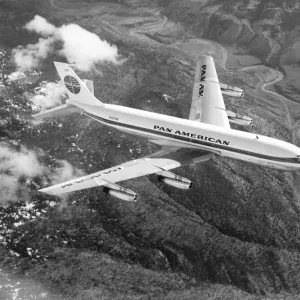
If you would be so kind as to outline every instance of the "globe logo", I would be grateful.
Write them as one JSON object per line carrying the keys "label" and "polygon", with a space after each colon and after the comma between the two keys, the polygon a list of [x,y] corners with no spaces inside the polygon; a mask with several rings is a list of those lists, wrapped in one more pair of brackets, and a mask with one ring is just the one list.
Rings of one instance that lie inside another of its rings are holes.
{"label": "globe logo", "polygon": [[80,85],[77,79],[69,75],[68,75],[64,77],[64,81],[65,85],[70,92],[74,94],[78,94],[80,91]]}

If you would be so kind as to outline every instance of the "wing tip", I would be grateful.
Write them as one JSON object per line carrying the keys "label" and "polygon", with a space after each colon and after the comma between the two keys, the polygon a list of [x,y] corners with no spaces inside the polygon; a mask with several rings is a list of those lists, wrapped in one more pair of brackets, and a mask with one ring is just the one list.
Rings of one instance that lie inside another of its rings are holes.
{"label": "wing tip", "polygon": [[63,62],[53,61],[53,64],[56,66],[69,66],[69,64]]}
{"label": "wing tip", "polygon": [[37,190],[38,192],[54,196],[62,193],[56,193],[54,189],[52,188],[55,186],[50,186],[48,187],[47,187]]}
{"label": "wing tip", "polygon": [[47,188],[45,188],[37,190],[38,192],[46,194],[53,195],[51,192],[47,191]]}
{"label": "wing tip", "polygon": [[205,60],[212,60],[213,62],[214,59],[212,55],[203,55],[201,54],[197,56],[197,62]]}

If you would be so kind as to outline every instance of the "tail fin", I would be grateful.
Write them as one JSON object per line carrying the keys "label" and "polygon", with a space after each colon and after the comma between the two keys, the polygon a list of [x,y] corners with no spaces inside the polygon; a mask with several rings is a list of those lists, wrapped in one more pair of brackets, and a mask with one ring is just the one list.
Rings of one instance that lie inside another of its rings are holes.
{"label": "tail fin", "polygon": [[59,62],[54,62],[57,71],[62,81],[66,88],[69,99],[79,104],[85,104],[89,105],[100,106],[105,105],[101,101],[96,98],[86,85],[76,74],[73,70],[68,64]]}

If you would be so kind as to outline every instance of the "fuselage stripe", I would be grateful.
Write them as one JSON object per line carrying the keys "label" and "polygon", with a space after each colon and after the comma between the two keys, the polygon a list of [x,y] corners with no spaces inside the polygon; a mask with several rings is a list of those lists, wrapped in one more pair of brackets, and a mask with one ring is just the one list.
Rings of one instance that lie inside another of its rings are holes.
{"label": "fuselage stripe", "polygon": [[[215,149],[215,151],[219,149],[242,154],[254,157],[270,160],[281,162],[289,162],[295,164],[299,164],[298,158],[292,158],[276,157],[248,151],[218,144],[209,143],[204,141],[195,139],[188,137],[177,135],[170,133],[159,131],[153,129],[145,128],[129,124],[121,123],[120,122],[106,119],[100,117],[84,111],[84,114],[92,118],[97,120],[102,123],[119,126],[120,127],[133,129],[138,131],[147,132],[160,136],[164,136],[175,140],[179,140],[189,142],[187,143],[197,144],[210,147]],[[207,150],[209,149],[204,149]]]}

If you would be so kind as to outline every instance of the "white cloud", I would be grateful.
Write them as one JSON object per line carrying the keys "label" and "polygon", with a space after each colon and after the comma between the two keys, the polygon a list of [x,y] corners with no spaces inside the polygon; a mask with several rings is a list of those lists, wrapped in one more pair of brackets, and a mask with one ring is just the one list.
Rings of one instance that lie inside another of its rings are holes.
{"label": "white cloud", "polygon": [[5,205],[10,201],[22,201],[28,200],[28,193],[20,183],[18,179],[22,176],[29,178],[32,178],[36,176],[40,176],[50,185],[66,181],[84,174],[82,171],[74,167],[65,160],[58,160],[58,167],[53,171],[47,168],[40,163],[36,152],[29,150],[25,147],[21,146],[19,150],[14,149],[4,144],[0,144],[0,205]]}
{"label": "white cloud", "polygon": [[12,54],[15,62],[18,67],[19,71],[27,71],[33,68],[37,68],[42,60],[45,59],[52,50],[53,46],[54,40],[52,37],[46,38],[48,39],[40,38],[39,41],[35,44],[29,44],[25,47],[20,46],[17,48],[13,49]]}
{"label": "white cloud", "polygon": [[70,63],[74,63],[77,68],[81,70],[86,71],[90,70],[95,64],[104,61],[109,61],[107,62],[117,63],[118,51],[116,46],[112,46],[106,41],[101,39],[95,34],[90,32],[75,24],[71,24],[69,25],[65,25],[59,28],[57,32],[60,39],[64,42],[63,47],[60,52],[61,55],[65,56]]}
{"label": "white cloud", "polygon": [[5,145],[0,145],[0,204],[5,204],[11,201],[24,200],[24,201],[28,199],[28,193],[23,190],[21,194],[21,186],[18,180],[20,176],[33,177],[38,175],[43,172],[43,168],[40,164],[34,152],[29,150],[25,147],[21,147],[19,151],[17,151]]}
{"label": "white cloud", "polygon": [[26,71],[32,68],[37,68],[42,60],[45,59],[54,48],[55,42],[60,48],[59,53],[66,58],[69,63],[74,63],[77,68],[83,71],[89,71],[98,63],[104,62],[121,63],[118,53],[118,49],[115,45],[111,45],[106,41],[101,39],[95,34],[90,32],[76,24],[72,24],[64,25],[60,27],[56,27],[40,16],[35,16],[33,20],[26,24],[25,27],[28,30],[33,31],[45,37],[40,39],[38,43],[34,44],[30,44],[25,47],[20,46],[13,50],[13,56],[16,64],[20,70]]}
{"label": "white cloud", "polygon": [[18,193],[19,188],[19,184],[18,180],[14,177],[6,174],[0,174],[0,205],[5,204],[10,201],[17,201],[18,199],[17,193]]}
{"label": "white cloud", "polygon": [[0,173],[4,173],[16,177],[24,176],[33,177],[42,173],[42,169],[43,169],[38,160],[35,153],[31,151],[24,147],[21,147],[19,151],[14,150],[6,146],[0,146]]}
{"label": "white cloud", "polygon": [[71,164],[64,160],[59,160],[59,165],[55,171],[55,172],[52,173],[48,175],[51,181],[51,184],[56,184],[75,178],[79,177],[84,175],[84,172],[72,166]]}
{"label": "white cloud", "polygon": [[[48,172],[46,177],[50,180],[50,184],[52,185],[60,183],[79,177],[83,176],[85,173],[81,170],[74,167],[71,164],[64,160],[59,160],[58,162],[59,164],[57,168],[56,168],[54,172]],[[57,196],[60,198],[61,202],[60,208],[62,208],[66,206],[66,200],[68,199],[69,193],[65,193]]]}
{"label": "white cloud", "polygon": [[24,26],[27,30],[36,32],[44,36],[48,36],[55,33],[56,29],[56,27],[50,23],[44,18],[40,16],[36,15],[33,20],[32,20]]}
{"label": "white cloud", "polygon": [[60,105],[63,97],[62,95],[66,92],[64,84],[61,82],[58,83],[48,82],[41,88],[40,93],[31,97],[29,97],[29,99],[33,104],[33,105],[42,109],[47,109],[55,106]]}

